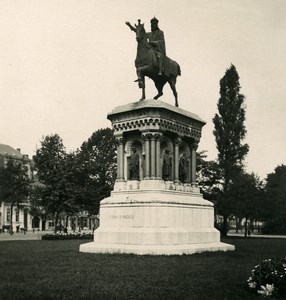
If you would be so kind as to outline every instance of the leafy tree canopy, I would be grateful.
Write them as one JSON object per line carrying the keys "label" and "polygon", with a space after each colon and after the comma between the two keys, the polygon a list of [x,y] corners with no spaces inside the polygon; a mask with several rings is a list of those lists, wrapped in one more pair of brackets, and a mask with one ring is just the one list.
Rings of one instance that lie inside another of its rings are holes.
{"label": "leafy tree canopy", "polygon": [[241,172],[234,178],[230,186],[228,193],[228,198],[231,203],[232,213],[236,216],[241,218],[252,219],[260,219],[260,209],[262,202],[262,188],[263,190],[262,184],[258,176],[253,173],[249,174],[247,173]]}
{"label": "leafy tree canopy", "polygon": [[218,162],[224,179],[222,192],[218,200],[220,209],[224,220],[221,234],[226,235],[228,226],[227,221],[231,208],[230,203],[227,198],[228,191],[232,180],[237,174],[243,171],[243,160],[248,152],[249,148],[247,144],[241,144],[246,135],[246,129],[244,124],[245,118],[245,97],[240,92],[239,76],[234,65],[231,65],[229,69],[227,69],[224,76],[220,81],[220,97],[217,106],[218,110],[213,119],[215,129],[213,131],[216,141],[218,153]]}
{"label": "leafy tree canopy", "polygon": [[25,165],[25,161],[21,160],[10,159],[5,167],[4,166],[0,168],[0,199],[3,200],[6,204],[10,205],[10,233],[12,233],[13,215],[13,208],[16,204],[18,206],[22,203],[26,201],[29,195],[30,191],[30,179],[28,173],[27,167]]}
{"label": "leafy tree canopy", "polygon": [[265,190],[265,206],[266,210],[265,216],[266,222],[263,228],[263,233],[270,234],[286,234],[286,166],[282,164],[276,167],[273,173],[268,174],[266,181]]}
{"label": "leafy tree canopy", "polygon": [[30,189],[30,179],[28,173],[27,167],[25,165],[24,161],[17,161],[11,158],[7,163],[6,167],[0,167],[0,195],[3,200],[7,203],[14,205],[15,204],[19,204],[27,199]]}
{"label": "leafy tree canopy", "polygon": [[283,164],[276,167],[274,173],[268,174],[266,181],[265,192],[266,190],[266,197],[267,201],[272,208],[271,210],[271,214],[273,217],[278,216],[282,216],[286,219],[286,165],[283,165]]}
{"label": "leafy tree canopy", "polygon": [[78,211],[79,209],[77,202],[79,191],[75,182],[74,181],[74,176],[73,171],[76,167],[74,166],[75,160],[74,154],[67,154],[63,145],[62,139],[57,134],[44,137],[41,143],[41,148],[37,149],[34,159],[38,178],[43,187],[38,187],[37,192],[41,193],[40,197],[37,198],[37,202],[34,202],[34,207],[42,207],[46,214],[51,214],[55,216],[56,225],[60,214],[61,213],[70,214]]}
{"label": "leafy tree canopy", "polygon": [[207,159],[206,151],[202,151],[197,153],[197,175],[198,183],[202,191],[204,198],[211,201],[216,204],[217,202],[218,196],[221,192],[222,186],[222,173],[220,168],[217,162],[212,160],[208,161]]}
{"label": "leafy tree canopy", "polygon": [[89,139],[85,142],[82,145],[77,156],[78,164],[78,169],[81,174],[80,178],[82,180],[81,184],[85,187],[85,191],[82,195],[82,204],[90,211],[98,214],[100,200],[101,200],[109,196],[114,184],[116,176],[116,141],[112,130],[108,128],[95,131]]}
{"label": "leafy tree canopy", "polygon": [[242,161],[248,152],[249,148],[247,144],[242,144],[242,141],[245,137],[247,132],[244,124],[245,118],[245,106],[244,101],[245,97],[240,92],[239,76],[234,65],[231,65],[220,82],[220,97],[217,105],[218,109],[218,113],[214,116],[213,120],[215,128],[213,133],[214,133],[217,145],[218,153],[218,160],[224,174],[226,184],[234,174],[242,168]]}

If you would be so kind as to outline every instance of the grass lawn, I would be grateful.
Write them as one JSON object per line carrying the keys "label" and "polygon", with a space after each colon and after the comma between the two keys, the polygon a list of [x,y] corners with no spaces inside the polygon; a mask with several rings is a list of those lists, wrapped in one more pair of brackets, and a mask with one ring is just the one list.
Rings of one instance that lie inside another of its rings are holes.
{"label": "grass lawn", "polygon": [[262,299],[264,298],[250,293],[247,288],[246,281],[253,267],[259,263],[259,258],[284,257],[286,253],[286,243],[285,239],[237,238],[229,238],[223,241],[236,246],[236,252],[222,252],[198,254],[186,256],[152,256],[114,255],[79,253],[79,245],[86,242],[82,240],[54,241],[12,241],[0,242],[0,299],[105,299],[217,299],[221,300],[230,299]]}

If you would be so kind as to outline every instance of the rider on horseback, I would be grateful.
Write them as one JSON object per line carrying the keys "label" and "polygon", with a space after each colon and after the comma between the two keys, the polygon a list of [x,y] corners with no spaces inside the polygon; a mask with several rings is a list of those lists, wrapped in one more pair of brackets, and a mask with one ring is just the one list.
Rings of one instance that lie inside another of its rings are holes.
{"label": "rider on horseback", "polygon": [[[164,35],[163,31],[159,29],[158,24],[159,21],[154,17],[151,21],[151,32],[147,33],[148,40],[151,47],[155,52],[158,59],[159,65],[159,70],[158,75],[162,75],[164,70],[164,63],[166,55],[166,51]],[[131,30],[136,32],[136,28],[132,26],[129,22],[126,22],[126,26],[127,24]]]}
{"label": "rider on horseback", "polygon": [[[134,28],[128,21],[126,24],[130,29],[136,33],[137,51],[135,62],[137,77],[135,81],[142,90],[142,96],[140,101],[146,100],[145,89],[145,77],[147,76],[153,80],[157,90],[158,94],[152,98],[156,100],[163,95],[163,87],[168,82],[173,92],[175,99],[175,104],[178,108],[178,95],[176,89],[176,78],[181,75],[180,65],[176,61],[172,60],[166,56],[166,52],[164,34],[158,27],[158,20],[154,17],[151,21],[151,27],[152,31],[150,33],[146,33],[144,26],[139,18],[137,25],[136,23]],[[163,74],[165,76],[157,76]]]}
{"label": "rider on horseback", "polygon": [[164,35],[163,31],[159,29],[158,24],[159,21],[154,17],[151,21],[151,32],[148,32],[147,35],[149,42],[151,46],[155,51],[158,58],[159,64],[159,71],[158,75],[162,75],[163,71],[164,60],[166,56],[166,49]]}

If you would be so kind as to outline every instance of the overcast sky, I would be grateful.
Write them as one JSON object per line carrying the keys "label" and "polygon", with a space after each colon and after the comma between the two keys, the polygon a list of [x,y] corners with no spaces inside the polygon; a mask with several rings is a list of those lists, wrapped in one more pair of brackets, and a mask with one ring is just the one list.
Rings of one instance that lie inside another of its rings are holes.
{"label": "overcast sky", "polygon": [[[101,0],[0,0],[0,104],[0,143],[23,149],[22,153],[33,156],[43,136],[57,133],[61,136],[68,151],[76,150],[97,129],[112,126],[105,116],[115,107],[139,100],[141,92],[135,82],[136,76],[134,62],[137,44],[134,33],[124,24],[127,20],[133,24],[140,18],[145,24],[146,30],[150,31],[150,19],[156,16],[165,35],[167,55],[179,63],[182,71],[182,76],[178,78],[177,86],[180,107],[197,114],[208,123],[203,129],[202,138],[198,150],[208,150],[208,159],[215,159],[217,155],[212,122],[219,96],[219,82],[231,64],[235,65],[240,77],[241,91],[246,97],[246,127],[248,131],[246,141],[250,147],[246,162],[248,172],[256,172],[262,179],[278,165],[286,162],[286,57],[286,0],[196,0],[151,0]],[[166,85],[161,100],[174,105],[174,100],[170,88]],[[152,98],[156,93],[152,80],[147,80],[147,98]]]}

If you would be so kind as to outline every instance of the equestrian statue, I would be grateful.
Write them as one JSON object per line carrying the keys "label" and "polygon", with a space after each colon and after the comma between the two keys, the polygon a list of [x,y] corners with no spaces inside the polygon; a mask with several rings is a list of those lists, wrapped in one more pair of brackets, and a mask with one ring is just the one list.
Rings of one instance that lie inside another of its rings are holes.
{"label": "equestrian statue", "polygon": [[136,33],[137,47],[137,54],[135,64],[138,78],[135,81],[142,90],[142,96],[140,100],[141,102],[146,98],[145,91],[145,76],[147,76],[153,80],[158,92],[158,94],[153,98],[156,100],[163,95],[163,87],[168,82],[173,92],[175,99],[175,106],[178,107],[178,95],[176,89],[176,82],[177,76],[181,75],[180,65],[166,56],[166,51],[164,35],[163,31],[159,29],[158,24],[159,21],[154,17],[151,21],[151,32],[146,33],[144,26],[140,20],[133,26],[128,22],[125,23],[130,29]]}

